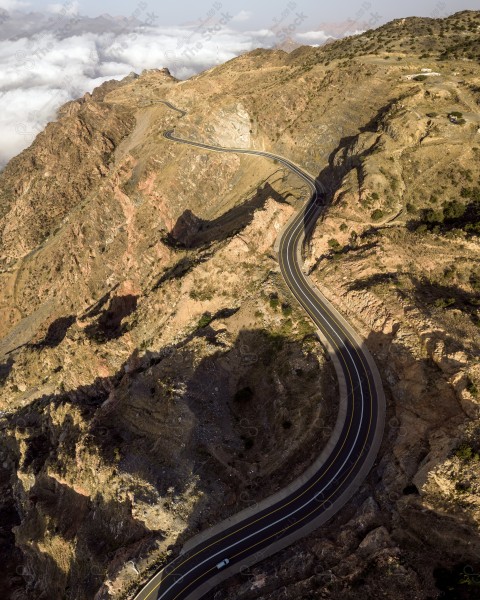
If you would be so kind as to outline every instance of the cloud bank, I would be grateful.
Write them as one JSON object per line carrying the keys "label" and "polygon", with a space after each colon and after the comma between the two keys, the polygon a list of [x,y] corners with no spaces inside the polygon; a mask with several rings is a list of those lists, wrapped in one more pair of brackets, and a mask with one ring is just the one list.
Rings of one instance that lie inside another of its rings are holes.
{"label": "cloud bank", "polygon": [[0,9],[9,10],[20,9],[28,6],[28,2],[24,2],[19,0],[0,0]]}
{"label": "cloud bank", "polygon": [[[28,146],[49,121],[54,119],[57,108],[69,100],[79,97],[109,79],[121,79],[133,71],[140,72],[145,69],[168,67],[174,76],[183,79],[258,47],[274,47],[285,41],[286,36],[301,43],[320,43],[329,37],[323,32],[299,33],[293,16],[284,18],[284,24],[256,31],[240,31],[235,29],[236,23],[247,23],[251,15],[244,11],[232,16],[221,11],[221,3],[214,4],[209,14],[201,21],[178,27],[162,27],[146,2],[140,2],[135,12],[127,18],[103,16],[95,18],[78,17],[78,2],[70,0],[63,4],[51,3],[48,13],[27,13],[14,10],[0,10],[0,133],[2,141],[0,152],[0,169],[12,157]],[[23,4],[14,0],[0,0],[0,7],[14,8]]]}

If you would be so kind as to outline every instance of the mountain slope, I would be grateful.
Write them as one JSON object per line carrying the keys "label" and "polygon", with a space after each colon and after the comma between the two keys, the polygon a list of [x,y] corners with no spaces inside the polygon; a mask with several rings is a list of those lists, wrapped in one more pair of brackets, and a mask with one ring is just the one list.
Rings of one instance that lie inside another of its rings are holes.
{"label": "mountain slope", "polygon": [[[307,321],[283,285],[273,251],[275,237],[308,194],[302,184],[279,165],[257,158],[209,153],[169,143],[161,134],[174,126],[181,137],[227,146],[260,148],[287,156],[320,178],[328,207],[309,240],[305,263],[318,285],[364,335],[380,366],[389,400],[388,427],[378,466],[349,506],[325,529],[251,570],[216,592],[215,598],[278,598],[331,597],[438,597],[449,585],[468,598],[480,563],[478,453],[479,402],[478,325],[478,191],[480,184],[480,67],[468,50],[480,24],[480,14],[468,11],[443,20],[406,19],[320,49],[303,47],[291,52],[257,50],[181,83],[162,70],[110,84],[61,110],[58,119],[0,174],[0,336],[3,514],[9,525],[2,545],[10,561],[3,578],[13,597],[122,598],[198,529],[253,503],[287,483],[318,455],[336,418],[336,389],[332,369]],[[188,113],[182,118],[159,101],[168,100]]]}

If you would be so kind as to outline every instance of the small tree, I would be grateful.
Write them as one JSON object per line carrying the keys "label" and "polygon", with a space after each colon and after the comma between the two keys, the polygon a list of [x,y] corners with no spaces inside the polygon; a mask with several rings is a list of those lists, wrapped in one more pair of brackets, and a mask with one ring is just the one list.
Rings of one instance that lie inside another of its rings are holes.
{"label": "small tree", "polygon": [[460,218],[465,214],[466,208],[462,203],[457,200],[452,200],[445,203],[443,211],[444,219],[447,220],[452,220]]}
{"label": "small tree", "polygon": [[197,326],[198,329],[202,329],[202,328],[206,327],[212,322],[213,318],[210,312],[205,312],[199,320]]}
{"label": "small tree", "polygon": [[438,308],[447,308],[454,305],[456,301],[455,300],[454,298],[438,298],[434,303],[435,307]]}
{"label": "small tree", "polygon": [[434,224],[435,223],[443,223],[443,211],[439,210],[436,210],[432,208],[422,210],[422,217],[425,222]]}
{"label": "small tree", "polygon": [[466,387],[467,391],[475,397],[479,396],[478,395],[478,388],[476,384],[469,378],[468,378]]}
{"label": "small tree", "polygon": [[328,241],[328,246],[333,250],[336,252],[340,251],[342,247],[338,241],[334,238],[333,238]]}
{"label": "small tree", "polygon": [[269,301],[271,308],[275,310],[277,309],[279,305],[279,300],[278,295],[276,292],[272,292],[269,297]]}

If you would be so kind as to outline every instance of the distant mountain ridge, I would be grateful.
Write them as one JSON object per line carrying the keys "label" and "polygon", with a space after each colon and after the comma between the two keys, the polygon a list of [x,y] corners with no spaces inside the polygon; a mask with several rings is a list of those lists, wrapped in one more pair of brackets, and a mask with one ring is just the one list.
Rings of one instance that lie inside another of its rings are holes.
{"label": "distant mountain ridge", "polygon": [[214,593],[216,600],[340,599],[345,600],[448,598],[477,599],[476,573],[480,573],[480,370],[479,357],[480,225],[480,12],[465,11],[444,19],[407,18],[319,47],[303,45],[290,51],[259,48],[180,82],[161,65],[104,85],[65,105],[28,148],[10,161],[0,174],[0,517],[2,525],[0,591],[17,600],[124,600],[200,530],[255,503],[300,475],[325,446],[337,419],[338,391],[332,364],[281,277],[274,244],[282,230],[309,197],[308,187],[276,161],[179,145],[164,138],[167,130],[182,138],[218,146],[262,149],[288,158],[319,179],[326,210],[305,242],[303,270],[360,332],[379,365],[388,400],[387,428],[378,461],[360,490],[328,526],[228,582]]}

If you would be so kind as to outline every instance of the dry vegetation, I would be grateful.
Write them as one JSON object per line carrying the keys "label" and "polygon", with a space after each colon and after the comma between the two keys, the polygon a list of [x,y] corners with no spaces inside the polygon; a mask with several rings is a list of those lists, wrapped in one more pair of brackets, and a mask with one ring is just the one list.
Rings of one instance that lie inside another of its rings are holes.
{"label": "dry vegetation", "polygon": [[[209,153],[169,143],[161,134],[174,126],[181,136],[229,146],[264,148],[289,157],[320,178],[327,206],[306,248],[306,265],[315,281],[364,335],[380,366],[389,402],[388,424],[379,463],[360,492],[329,527],[260,565],[219,592],[216,598],[276,600],[283,589],[288,598],[476,598],[480,558],[478,476],[480,281],[479,245],[480,133],[479,13],[468,11],[442,20],[408,19],[320,48],[303,47],[291,52],[257,50],[180,84],[162,70],[110,84],[61,110],[60,118],[1,173],[0,335],[1,515],[5,523],[3,588],[17,600],[43,596],[53,600],[125,598],[138,581],[129,559],[146,575],[194,532],[285,484],[318,454],[336,417],[334,374],[309,325],[282,282],[273,249],[276,236],[308,193],[301,183],[277,164],[263,159]],[[189,112],[184,118],[157,101],[165,99]]]}

